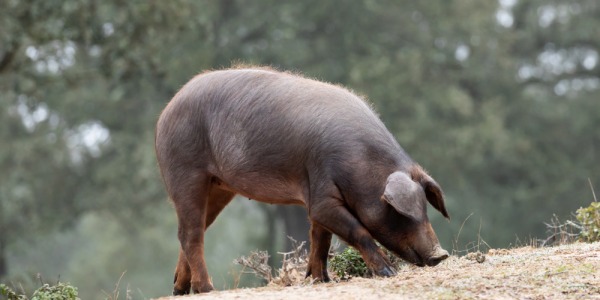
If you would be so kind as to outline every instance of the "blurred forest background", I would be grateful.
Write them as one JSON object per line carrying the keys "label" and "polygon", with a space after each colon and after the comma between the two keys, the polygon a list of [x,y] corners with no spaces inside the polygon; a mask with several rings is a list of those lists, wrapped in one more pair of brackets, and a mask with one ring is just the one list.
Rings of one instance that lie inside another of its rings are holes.
{"label": "blurred forest background", "polygon": [[[444,248],[462,251],[481,238],[492,247],[507,247],[546,235],[546,225],[555,213],[562,221],[593,200],[588,180],[600,187],[600,2],[594,0],[409,1],[405,0],[324,1],[228,0],[217,1],[27,0],[0,0],[0,282],[20,284],[27,289],[38,285],[37,273],[47,282],[68,281],[77,286],[83,299],[104,298],[125,271],[119,287],[130,289],[134,299],[170,294],[178,247],[175,213],[168,201],[158,172],[153,147],[155,122],[162,108],[186,81],[203,70],[227,67],[238,62],[266,65],[299,72],[317,79],[341,84],[367,96],[400,143],[443,186],[452,220],[448,222],[432,209],[428,211]],[[306,240],[305,214],[301,208],[286,208],[266,205],[239,198],[228,207],[208,232],[206,251],[209,270],[218,289],[233,288],[238,267],[231,260],[255,249],[268,249],[276,263],[281,257],[277,252],[287,251],[285,234]]]}

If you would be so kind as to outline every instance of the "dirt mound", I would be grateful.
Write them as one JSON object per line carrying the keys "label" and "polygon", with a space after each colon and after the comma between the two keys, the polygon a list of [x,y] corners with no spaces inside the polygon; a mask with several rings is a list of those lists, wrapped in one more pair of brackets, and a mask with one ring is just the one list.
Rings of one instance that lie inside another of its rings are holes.
{"label": "dirt mound", "polygon": [[344,282],[312,284],[286,287],[276,286],[211,292],[209,294],[180,297],[165,297],[160,299],[293,299],[375,299],[379,298],[410,299],[600,299],[600,242],[591,244],[576,244],[547,248],[492,249],[484,256],[478,255],[459,257],[453,256],[435,267],[423,267],[407,266],[398,271],[398,275],[392,278],[376,278],[372,279],[356,278]]}

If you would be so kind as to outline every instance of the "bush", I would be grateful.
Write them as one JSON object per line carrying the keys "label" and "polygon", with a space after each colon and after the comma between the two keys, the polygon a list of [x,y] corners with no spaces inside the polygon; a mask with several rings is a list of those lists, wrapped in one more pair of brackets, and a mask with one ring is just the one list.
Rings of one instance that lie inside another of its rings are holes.
{"label": "bush", "polygon": [[27,297],[23,295],[20,295],[15,292],[10,288],[4,284],[0,284],[0,295],[4,296],[9,300],[27,300]]}
{"label": "bush", "polygon": [[0,284],[0,295],[4,296],[9,300],[75,300],[79,300],[78,295],[77,288],[72,286],[67,283],[60,283],[60,282],[53,286],[48,285],[50,284],[45,284],[36,290],[33,294],[31,298],[29,298],[25,295],[21,295],[16,293],[10,288],[4,284]]}
{"label": "bush", "polygon": [[576,217],[581,226],[581,230],[579,234],[580,241],[589,242],[593,242],[600,241],[600,202],[592,202],[589,207],[577,209]]}
{"label": "bush", "polygon": [[333,257],[330,262],[331,268],[336,274],[340,279],[346,279],[350,277],[365,277],[370,276],[370,272],[366,264],[362,258],[360,252],[355,249],[351,247],[347,247],[345,250],[338,254]]}

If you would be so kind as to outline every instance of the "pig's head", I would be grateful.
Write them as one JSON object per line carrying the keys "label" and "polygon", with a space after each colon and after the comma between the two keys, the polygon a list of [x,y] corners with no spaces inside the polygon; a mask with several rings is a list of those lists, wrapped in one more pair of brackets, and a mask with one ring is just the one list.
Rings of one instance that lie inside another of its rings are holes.
{"label": "pig's head", "polygon": [[402,172],[395,172],[388,176],[384,193],[381,197],[382,204],[385,208],[377,231],[374,235],[381,244],[404,260],[419,266],[429,265],[434,266],[448,257],[448,252],[441,248],[437,237],[428,219],[426,209],[428,202],[445,217],[450,218],[445,207],[443,193],[438,184],[420,168],[416,168],[409,174]]}

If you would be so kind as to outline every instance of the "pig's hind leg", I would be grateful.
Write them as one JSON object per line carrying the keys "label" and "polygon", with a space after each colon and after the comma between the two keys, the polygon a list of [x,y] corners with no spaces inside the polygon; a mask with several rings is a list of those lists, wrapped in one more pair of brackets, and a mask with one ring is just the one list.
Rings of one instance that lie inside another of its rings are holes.
{"label": "pig's hind leg", "polygon": [[205,230],[211,225],[222,210],[228,205],[235,195],[235,193],[225,190],[219,188],[213,184],[210,189],[209,197],[207,207],[207,213],[206,217]]}
{"label": "pig's hind leg", "polygon": [[209,197],[210,185],[209,176],[203,172],[196,170],[188,170],[188,172],[184,172],[185,176],[180,176],[176,182],[173,178],[164,177],[169,187],[168,189],[178,217],[178,235],[181,245],[181,249],[176,270],[173,294],[180,295],[189,293],[190,289],[195,293],[206,292],[213,290],[208,274],[204,257],[204,235],[207,218],[207,206]]}
{"label": "pig's hind leg", "polygon": [[180,248],[179,255],[175,271],[174,280],[174,284],[173,295],[184,295],[189,294],[191,286],[191,272],[189,264],[186,258],[182,248]]}

